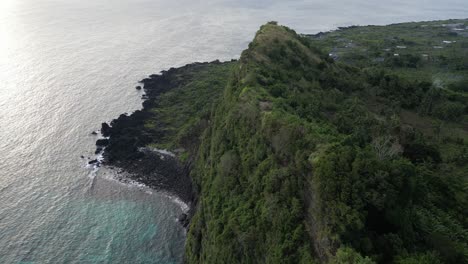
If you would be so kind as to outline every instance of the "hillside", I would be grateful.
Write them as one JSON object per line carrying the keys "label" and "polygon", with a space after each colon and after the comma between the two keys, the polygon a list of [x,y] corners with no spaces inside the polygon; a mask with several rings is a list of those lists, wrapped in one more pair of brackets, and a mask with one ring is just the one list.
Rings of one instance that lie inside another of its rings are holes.
{"label": "hillside", "polygon": [[[194,213],[189,226],[186,248],[186,263],[468,263],[467,201],[468,149],[468,95],[464,86],[468,80],[462,59],[412,68],[405,64],[379,64],[371,58],[341,59],[328,54],[339,34],[345,34],[355,28],[310,37],[298,35],[292,30],[272,22],[261,27],[254,39],[238,61],[190,65],[152,76],[143,81],[148,98],[141,112],[114,120],[109,127],[103,124],[103,132],[110,137],[105,155],[108,164],[139,173],[161,178],[159,168],[146,169],[153,158],[141,149],[170,149],[174,154],[169,172],[158,181],[162,182],[180,172],[190,177],[193,192],[185,198],[193,203]],[[455,71],[458,77],[441,86],[430,79],[437,67],[444,68],[444,73]],[[180,194],[178,180],[162,188]],[[459,51],[466,52],[465,44],[460,44]],[[156,181],[145,176],[146,183]]]}

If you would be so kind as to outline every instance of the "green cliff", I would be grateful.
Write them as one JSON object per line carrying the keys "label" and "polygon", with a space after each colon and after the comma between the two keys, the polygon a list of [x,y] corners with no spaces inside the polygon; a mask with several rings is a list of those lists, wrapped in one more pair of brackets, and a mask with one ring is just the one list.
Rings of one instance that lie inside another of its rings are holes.
{"label": "green cliff", "polygon": [[[355,263],[388,262],[412,263],[416,261],[459,263],[467,261],[466,181],[467,161],[466,92],[441,90],[425,80],[406,79],[383,69],[362,69],[335,62],[316,48],[309,38],[299,36],[288,28],[271,23],[261,27],[252,43],[234,66],[220,102],[212,111],[209,126],[203,133],[192,176],[199,190],[199,201],[188,235],[186,254],[188,263],[303,263],[320,262]],[[444,116],[432,108],[442,108],[455,113]],[[435,126],[432,132],[419,129],[425,126]]]}
{"label": "green cliff", "polygon": [[[181,163],[188,167],[197,199],[188,232],[186,247],[186,263],[468,263],[467,183],[468,171],[468,36],[454,32],[452,26],[438,26],[441,22],[413,23],[379,27],[355,27],[313,36],[298,35],[292,30],[272,22],[261,27],[254,39],[238,61],[197,65],[163,74],[173,81],[172,89],[157,95],[146,106],[148,114],[138,131],[146,136],[145,145],[173,150]],[[443,51],[431,44],[438,38],[452,42]],[[468,21],[446,21],[461,28],[468,26]],[[395,56],[395,49],[405,50]]]}

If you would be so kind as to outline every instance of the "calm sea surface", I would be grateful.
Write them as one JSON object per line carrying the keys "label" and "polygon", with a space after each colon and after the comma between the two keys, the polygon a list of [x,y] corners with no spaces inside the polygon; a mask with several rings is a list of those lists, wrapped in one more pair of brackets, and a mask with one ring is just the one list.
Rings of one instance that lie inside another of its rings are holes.
{"label": "calm sea surface", "polygon": [[140,186],[122,184],[112,179],[115,172],[104,169],[96,170],[86,167],[86,157],[93,157],[95,137],[89,133],[100,128],[100,123],[141,107],[140,93],[134,89],[137,81],[148,75],[173,66],[178,66],[195,61],[226,60],[237,57],[252,38],[259,25],[270,20],[276,20],[303,33],[312,33],[354,24],[385,24],[398,22],[452,18],[465,18],[468,14],[468,0],[373,1],[353,0],[347,1],[249,1],[109,0],[0,0],[0,263],[180,263],[183,255],[185,232],[176,221],[176,217],[183,212],[183,207],[172,198]]}

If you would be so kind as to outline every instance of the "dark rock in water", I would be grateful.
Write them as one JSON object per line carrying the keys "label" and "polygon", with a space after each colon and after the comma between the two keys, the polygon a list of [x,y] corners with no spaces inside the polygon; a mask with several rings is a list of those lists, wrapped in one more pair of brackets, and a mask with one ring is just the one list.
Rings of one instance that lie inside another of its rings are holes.
{"label": "dark rock in water", "polygon": [[98,163],[98,160],[96,159],[89,161],[88,164],[94,164]]}
{"label": "dark rock in water", "polygon": [[141,90],[143,88],[140,86],[136,86],[137,91],[138,90]]}
{"label": "dark rock in water", "polygon": [[84,156],[83,155],[79,156],[83,159],[84,159]]}
{"label": "dark rock in water", "polygon": [[187,214],[184,213],[182,214],[178,217],[179,224],[180,222],[182,226],[187,227],[189,225],[189,221],[190,222],[188,217]]}
{"label": "dark rock in water", "polygon": [[96,149],[95,154],[99,154],[103,149],[102,147],[98,146]]}
{"label": "dark rock in water", "polygon": [[104,147],[108,145],[109,144],[109,140],[107,139],[100,139],[96,141],[96,146],[99,146]]}
{"label": "dark rock in water", "polygon": [[184,213],[180,215],[178,219],[178,220],[182,222],[187,219],[187,215]]}
{"label": "dark rock in water", "polygon": [[110,136],[111,128],[109,125],[110,124],[104,123],[102,123],[102,125],[101,132],[104,137],[106,137]]}
{"label": "dark rock in water", "polygon": [[95,131],[91,132],[92,135],[96,135],[99,134]]}

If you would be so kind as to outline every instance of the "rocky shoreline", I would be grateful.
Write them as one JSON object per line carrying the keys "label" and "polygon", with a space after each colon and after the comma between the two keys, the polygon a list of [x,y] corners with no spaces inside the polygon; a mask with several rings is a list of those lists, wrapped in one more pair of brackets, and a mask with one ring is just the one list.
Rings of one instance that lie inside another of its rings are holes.
{"label": "rocky shoreline", "polygon": [[152,143],[158,143],[159,139],[163,137],[165,132],[164,128],[149,131],[145,126],[145,122],[154,116],[150,109],[157,107],[159,96],[190,81],[190,78],[179,78],[187,72],[191,73],[210,64],[220,64],[220,61],[201,63],[192,63],[179,68],[172,68],[159,74],[151,75],[140,82],[143,87],[137,86],[138,90],[143,89],[145,93],[142,97],[143,101],[143,108],[129,115],[123,114],[109,123],[103,123],[101,129],[102,138],[96,141],[96,154],[103,154],[103,165],[117,168],[125,172],[131,180],[144,184],[152,189],[163,191],[176,196],[189,206],[189,211],[178,218],[183,226],[187,227],[194,212],[197,196],[194,190],[190,176],[191,164],[190,159],[183,161],[175,154],[169,151],[146,147]]}

